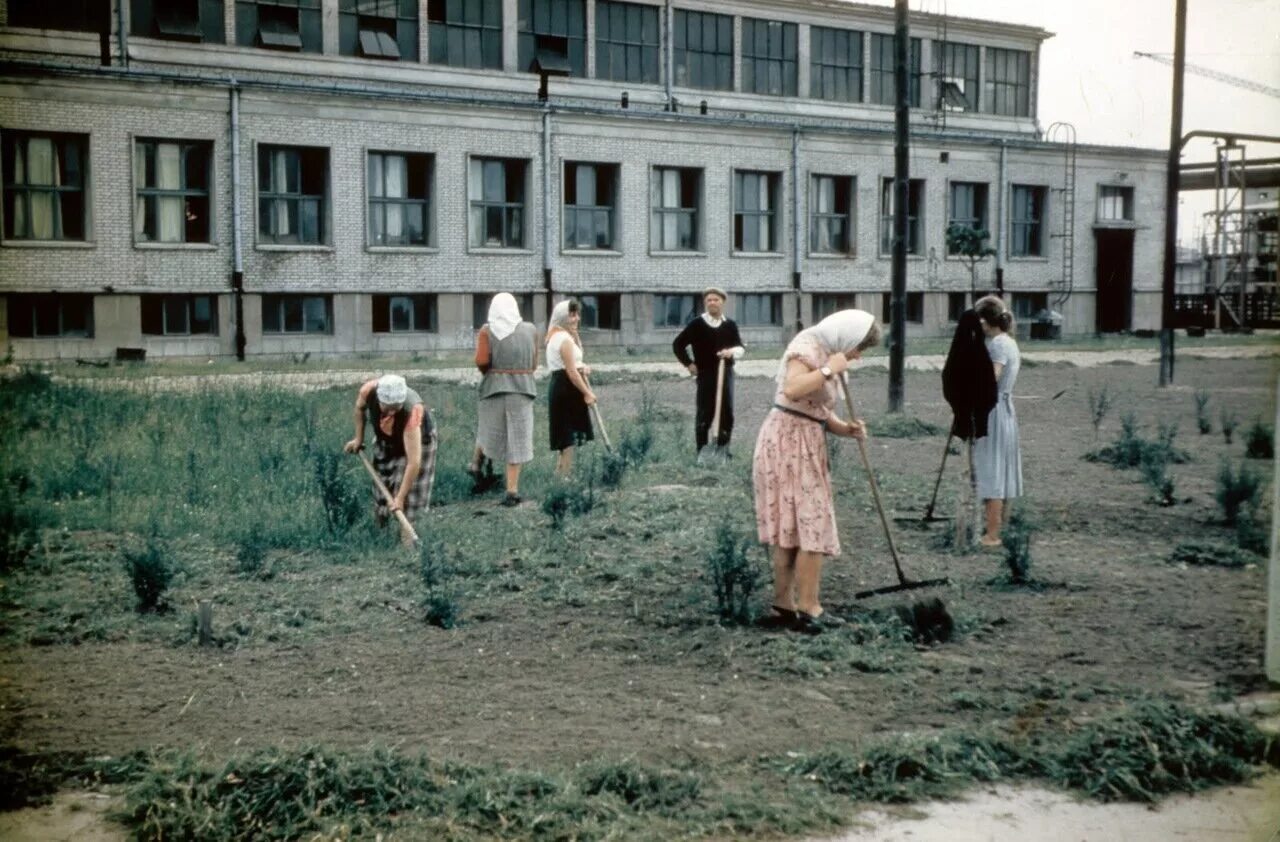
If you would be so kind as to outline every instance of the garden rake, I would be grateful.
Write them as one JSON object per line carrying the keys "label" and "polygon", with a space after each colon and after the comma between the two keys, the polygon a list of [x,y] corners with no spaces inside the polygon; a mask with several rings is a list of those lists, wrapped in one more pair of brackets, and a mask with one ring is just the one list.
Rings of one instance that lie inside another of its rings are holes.
{"label": "garden rake", "polygon": [[726,362],[725,358],[720,358],[718,367],[715,409],[709,432],[711,436],[708,442],[700,450],[697,459],[699,465],[706,466],[711,466],[722,464],[728,460],[728,452],[726,447],[720,444],[723,391],[726,367]]}
{"label": "garden rake", "polygon": [[[600,433],[607,453],[613,455],[613,449],[599,409],[598,401],[591,404],[589,408],[595,424]],[[585,374],[583,374],[583,381],[589,383]]]}
{"label": "garden rake", "polygon": [[[364,467],[369,474],[378,490],[384,497],[389,507],[394,506],[394,498],[364,453],[357,453]],[[402,527],[411,538],[415,548],[419,543],[419,537],[411,524],[402,511],[396,509],[393,513]]]}
{"label": "garden rake", "polygon": [[[871,465],[865,441],[861,438],[856,439],[863,464],[866,471],[875,504],[887,541],[898,578],[898,584],[863,591],[855,593],[855,600],[871,596],[940,585],[949,584],[949,579],[945,578],[917,581],[909,580],[904,574],[889,522],[884,509],[874,471]],[[850,423],[857,417],[844,373],[840,373],[840,384],[844,397]]]}
{"label": "garden rake", "polygon": [[951,444],[954,437],[954,429],[948,436],[944,449],[940,466],[938,470],[931,498],[923,516],[918,518],[914,516],[895,516],[894,521],[926,524],[949,521],[949,518],[934,515],[934,511]]}

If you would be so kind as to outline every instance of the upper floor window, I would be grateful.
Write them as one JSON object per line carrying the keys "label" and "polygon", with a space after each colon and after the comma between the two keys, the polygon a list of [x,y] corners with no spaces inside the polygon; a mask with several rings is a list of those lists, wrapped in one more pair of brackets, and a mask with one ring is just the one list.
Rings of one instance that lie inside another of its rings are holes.
{"label": "upper floor window", "polygon": [[776,326],[782,324],[782,316],[781,295],[776,293],[757,294],[752,293],[738,295],[735,304],[736,319],[739,324],[745,326]]}
{"label": "upper floor window", "polygon": [[328,149],[308,147],[285,147],[262,145],[258,149],[259,237],[263,243],[321,245],[327,240],[328,166]]}
{"label": "upper floor window", "polygon": [[700,297],[696,294],[655,294],[653,298],[654,320],[654,328],[681,328],[692,320],[699,311],[700,303]]}
{"label": "upper floor window", "polygon": [[427,332],[436,332],[438,328],[436,296],[431,294],[416,294],[412,295],[372,295],[372,329],[374,333]]}
{"label": "upper floor window", "polygon": [[615,213],[618,166],[609,164],[567,162],[564,167],[563,195],[564,199],[564,248],[569,249],[614,249],[615,233],[614,219]]}
{"label": "upper floor window", "polygon": [[596,77],[613,81],[657,84],[660,80],[660,65],[659,54],[661,43],[659,20],[659,7],[607,0],[596,0]]}
{"label": "upper floor window", "polygon": [[1099,185],[1097,217],[1098,221],[1134,221],[1134,209],[1133,205],[1134,191],[1131,186]]}
{"label": "upper floor window", "polygon": [[862,98],[863,48],[863,32],[814,26],[810,28],[811,40],[810,96],[814,98],[845,102],[860,102]]}
{"label": "upper floor window", "polygon": [[[951,182],[948,208],[948,227],[955,225],[976,229],[987,230],[987,205],[988,185],[984,183],[966,182]],[[948,244],[948,254],[955,255],[959,252]]]}
{"label": "upper floor window", "polygon": [[585,76],[585,11],[584,0],[519,0],[518,33],[518,70],[528,71],[535,58],[551,59],[566,64],[572,76]]}
{"label": "upper floor window", "polygon": [[521,248],[524,244],[524,224],[525,184],[527,161],[520,159],[472,158],[469,162],[469,178],[468,182],[470,206],[469,229],[469,243],[471,247],[506,248]]}
{"label": "upper floor window", "polygon": [[367,164],[369,246],[429,246],[433,244],[433,231],[431,225],[431,193],[433,169],[433,155],[422,153],[369,152]]}
{"label": "upper floor window", "polygon": [[733,18],[729,15],[675,9],[674,19],[674,66],[675,84],[686,87],[725,90],[733,90]]}
{"label": "upper floor window", "polygon": [[935,70],[938,80],[937,94],[940,106],[949,110],[970,111],[977,110],[979,98],[979,63],[980,51],[979,46],[948,42],[937,42],[935,46]]}
{"label": "upper floor window", "polygon": [[699,245],[699,214],[702,171],[698,169],[654,167],[651,174],[651,228],[650,246],[652,251],[696,251]]}
{"label": "upper floor window", "polygon": [[854,214],[854,178],[847,176],[813,175],[811,182],[810,207],[810,252],[817,254],[852,254],[854,250],[852,233]]}
{"label": "upper floor window", "polygon": [[746,18],[742,20],[742,88],[744,92],[781,96],[795,96],[797,92],[797,24]]}
{"label": "upper floor window", "polygon": [[322,51],[321,0],[236,0],[236,43],[240,46],[249,46],[280,50],[318,53]]}
{"label": "upper floor window", "polygon": [[1036,256],[1044,256],[1044,232],[1043,228],[1046,188],[1041,186],[1012,185],[1012,207],[1010,217],[1011,232],[1010,255],[1015,257]]}
{"label": "upper floor window", "polygon": [[[894,74],[894,35],[873,33],[871,39],[870,102],[879,104],[896,105]],[[913,107],[921,107],[921,38],[910,38],[908,54],[908,73],[909,105]]]}
{"label": "upper floor window", "polygon": [[30,338],[57,337],[93,337],[93,296],[88,294],[51,294],[9,294],[7,303],[9,335],[13,337]]}
{"label": "upper floor window", "polygon": [[[923,255],[922,219],[924,208],[924,181],[920,179],[909,179],[908,184],[907,215],[907,253],[913,255]],[[894,233],[894,198],[895,194],[893,178],[884,178],[882,184],[881,211],[881,253],[887,255],[892,253]]]}
{"label": "upper floor window", "polygon": [[459,67],[502,69],[502,0],[427,0],[429,62]]}
{"label": "upper floor window", "polygon": [[111,26],[112,4],[98,0],[61,0],[54,2],[47,0],[7,0],[8,25],[16,27],[95,32]]}
{"label": "upper floor window", "polygon": [[1031,55],[1028,51],[1001,49],[988,47],[986,51],[986,71],[984,89],[983,110],[989,113],[1013,116],[1030,116],[1030,75]]}
{"label": "upper floor window", "polygon": [[225,43],[223,0],[130,0],[130,28],[133,35],[183,41],[211,43]]}
{"label": "upper floor window", "polygon": [[[472,295],[473,328],[477,330],[486,323],[488,316],[488,310],[493,297],[497,293],[480,293]],[[534,293],[512,293],[517,301],[519,311],[525,321],[533,322],[534,306]]]}
{"label": "upper floor window", "polygon": [[182,243],[207,243],[211,240],[209,175],[211,144],[203,141],[172,141],[141,139],[135,143],[134,179],[135,191],[134,228],[136,240],[143,242]]}
{"label": "upper floor window", "polygon": [[218,334],[217,315],[217,300],[215,296],[206,294],[194,295],[148,295],[141,296],[141,330],[144,335],[214,335]]}
{"label": "upper floor window", "polygon": [[778,225],[779,175],[775,173],[740,171],[734,171],[734,250],[741,252],[775,252],[779,250]]}
{"label": "upper floor window", "polygon": [[88,137],[84,135],[23,133],[6,131],[3,135],[4,233],[6,239],[43,241],[86,240],[86,173]]}
{"label": "upper floor window", "polygon": [[578,296],[581,308],[581,327],[603,330],[620,330],[621,326],[620,310],[621,295],[615,294],[586,294]]}
{"label": "upper floor window", "polygon": [[416,0],[341,0],[339,22],[339,53],[348,55],[395,60],[416,61],[418,57],[418,4]]}

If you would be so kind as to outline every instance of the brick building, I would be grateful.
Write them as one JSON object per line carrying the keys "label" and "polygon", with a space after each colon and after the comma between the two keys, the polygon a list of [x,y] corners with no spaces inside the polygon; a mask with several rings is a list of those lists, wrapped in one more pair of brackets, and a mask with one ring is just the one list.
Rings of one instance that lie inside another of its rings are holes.
{"label": "brick building", "polygon": [[[121,347],[145,348],[149,356],[246,354],[400,352],[466,347],[493,291],[512,291],[539,322],[551,297],[581,296],[589,342],[632,346],[667,343],[696,307],[698,289],[723,285],[748,340],[771,342],[843,305],[887,314],[893,161],[892,9],[829,0],[249,0],[0,0],[0,119],[4,196],[0,242],[0,337],[17,358],[102,357]],[[912,16],[912,135],[907,327],[910,335],[944,335],[975,284],[963,259],[947,254],[946,229],[953,222],[990,229],[997,254],[977,266],[977,289],[1003,285],[1023,322],[1047,306],[1062,312],[1066,334],[1158,326],[1164,189],[1164,152],[1076,144],[1066,131],[1041,131],[1036,70],[1045,30],[1021,25],[917,14]]]}

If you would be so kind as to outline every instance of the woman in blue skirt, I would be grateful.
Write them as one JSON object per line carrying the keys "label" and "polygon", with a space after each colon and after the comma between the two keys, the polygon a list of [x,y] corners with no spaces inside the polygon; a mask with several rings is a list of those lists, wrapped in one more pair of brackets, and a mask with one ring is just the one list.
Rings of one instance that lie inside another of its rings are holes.
{"label": "woman in blue skirt", "polygon": [[978,493],[985,505],[985,533],[980,540],[984,547],[997,547],[1001,545],[1001,528],[1008,515],[1008,501],[1022,495],[1022,474],[1018,425],[1011,395],[1020,369],[1020,354],[1017,344],[1010,334],[1013,328],[1013,317],[999,297],[992,295],[979,299],[973,306],[981,322],[989,355],[994,367],[998,396],[995,406],[989,411],[986,435],[976,440],[974,447],[974,468]]}

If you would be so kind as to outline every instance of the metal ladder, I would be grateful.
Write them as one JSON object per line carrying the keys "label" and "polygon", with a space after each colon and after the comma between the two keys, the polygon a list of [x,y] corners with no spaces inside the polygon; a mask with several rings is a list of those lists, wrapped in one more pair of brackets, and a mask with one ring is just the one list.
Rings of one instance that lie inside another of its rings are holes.
{"label": "metal ladder", "polygon": [[1063,188],[1054,188],[1061,195],[1063,208],[1061,232],[1050,235],[1054,239],[1060,239],[1062,262],[1061,278],[1051,285],[1058,287],[1052,301],[1053,305],[1061,306],[1073,293],[1074,264],[1076,187],[1076,130],[1073,124],[1066,122],[1055,122],[1049,126],[1045,139],[1051,143],[1061,143],[1063,147],[1064,161]]}

